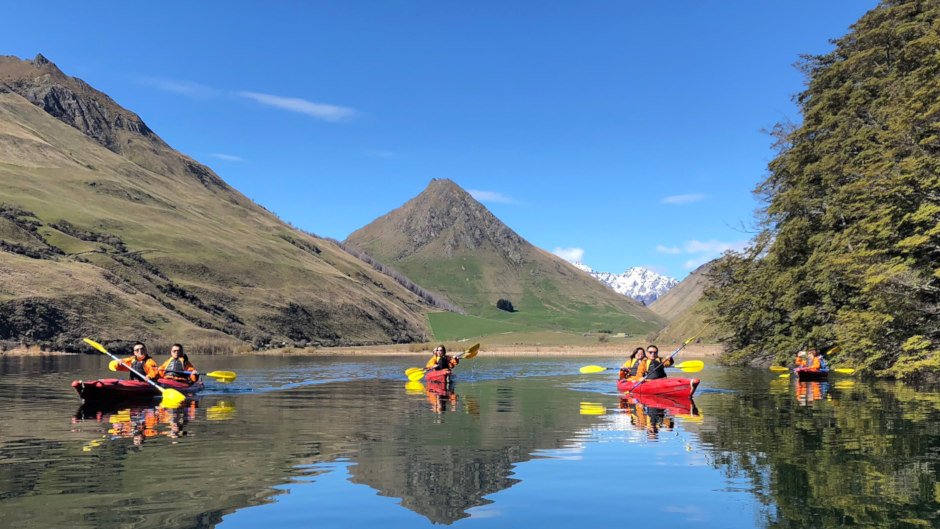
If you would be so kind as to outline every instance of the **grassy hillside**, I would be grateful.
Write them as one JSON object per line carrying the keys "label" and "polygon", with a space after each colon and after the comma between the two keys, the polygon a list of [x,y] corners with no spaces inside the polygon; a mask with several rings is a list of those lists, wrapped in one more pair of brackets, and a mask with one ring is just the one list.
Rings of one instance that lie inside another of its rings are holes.
{"label": "grassy hillside", "polygon": [[[510,330],[560,330],[578,332],[608,330],[636,335],[661,328],[663,320],[637,302],[614,292],[593,278],[561,259],[531,245],[507,227],[457,185],[448,180],[434,180],[424,192],[401,207],[350,235],[345,244],[359,248],[394,267],[422,286],[443,295],[463,308],[471,318],[463,318],[459,327],[470,336],[486,334],[496,327]],[[452,333],[454,326],[440,327],[432,317],[434,333],[456,338]],[[496,309],[498,299],[508,299],[516,309],[513,313]]]}
{"label": "grassy hillside", "polygon": [[51,344],[64,349],[75,348],[78,338],[88,335],[106,339],[227,339],[261,345],[287,343],[308,344],[381,343],[422,340],[428,336],[425,302],[330,242],[295,230],[233,189],[209,169],[171,149],[131,113],[77,79],[68,77],[42,58],[32,62],[0,57],[0,233],[0,340]]}

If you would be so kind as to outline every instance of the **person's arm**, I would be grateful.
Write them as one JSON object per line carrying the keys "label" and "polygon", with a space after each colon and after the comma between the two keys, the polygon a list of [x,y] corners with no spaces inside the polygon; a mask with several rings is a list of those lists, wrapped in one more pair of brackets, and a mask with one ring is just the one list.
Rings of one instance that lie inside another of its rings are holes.
{"label": "person's arm", "polygon": [[160,377],[160,368],[152,358],[149,358],[144,364],[144,371],[147,377],[152,379],[156,379]]}
{"label": "person's arm", "polygon": [[166,375],[166,370],[171,360],[172,359],[167,359],[158,369],[158,374],[159,378],[164,378]]}
{"label": "person's arm", "polygon": [[459,358],[455,357],[448,357],[448,365],[451,369],[457,366],[459,362]]}
{"label": "person's arm", "polygon": [[647,372],[648,365],[650,360],[646,360],[644,361],[640,361],[637,370],[636,378],[640,379],[644,378]]}
{"label": "person's arm", "polygon": [[199,379],[199,374],[198,372],[191,362],[187,361],[185,365],[186,370],[193,372],[189,376],[190,382],[197,382]]}
{"label": "person's arm", "polygon": [[126,372],[130,371],[128,367],[133,363],[135,357],[131,357],[127,358],[122,358],[116,367],[116,371]]}

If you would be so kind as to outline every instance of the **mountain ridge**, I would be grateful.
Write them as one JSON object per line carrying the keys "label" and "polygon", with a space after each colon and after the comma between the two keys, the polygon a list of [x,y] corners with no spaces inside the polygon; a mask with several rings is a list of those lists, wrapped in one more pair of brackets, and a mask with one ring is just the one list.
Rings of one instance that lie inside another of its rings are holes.
{"label": "mountain ridge", "polygon": [[291,227],[225,183],[212,170],[173,150],[136,116],[84,82],[67,76],[41,55],[32,61],[0,57],[0,198],[0,335],[0,341],[46,345],[61,350],[84,350],[79,338],[193,341],[206,340],[257,346],[370,344],[426,340],[429,331],[425,312],[431,308],[420,298],[329,241]]}

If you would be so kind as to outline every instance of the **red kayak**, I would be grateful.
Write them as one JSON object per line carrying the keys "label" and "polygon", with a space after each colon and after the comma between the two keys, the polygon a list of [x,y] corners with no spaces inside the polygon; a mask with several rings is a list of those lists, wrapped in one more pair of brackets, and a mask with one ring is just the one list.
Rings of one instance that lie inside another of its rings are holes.
{"label": "red kayak", "polygon": [[827,380],[829,372],[828,369],[823,370],[802,367],[794,369],[799,381],[820,381]]}
{"label": "red kayak", "polygon": [[658,379],[647,379],[641,382],[632,381],[624,379],[618,380],[617,385],[618,391],[623,393],[655,395],[672,398],[683,398],[688,399],[692,397],[700,381],[699,379],[693,378],[660,378]]}
{"label": "red kayak", "polygon": [[[91,381],[83,381],[79,380],[73,381],[72,386],[76,390],[83,401],[116,401],[148,399],[162,396],[162,391],[143,381],[120,379],[100,379]],[[205,388],[201,381],[193,384],[167,379],[160,379],[156,382],[165,388],[172,388],[188,396],[193,395]]]}
{"label": "red kayak", "polygon": [[439,370],[431,370],[426,372],[425,377],[426,381],[431,382],[443,382],[447,380],[452,374],[452,369],[441,369]]}

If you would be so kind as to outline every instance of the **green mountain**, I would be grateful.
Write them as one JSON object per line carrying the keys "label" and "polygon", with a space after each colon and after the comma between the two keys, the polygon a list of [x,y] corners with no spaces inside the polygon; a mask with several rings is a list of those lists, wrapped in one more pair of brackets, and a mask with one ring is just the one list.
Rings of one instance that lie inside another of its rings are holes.
{"label": "green mountain", "polygon": [[41,343],[68,350],[79,349],[79,337],[246,343],[257,345],[356,344],[423,340],[427,337],[426,302],[330,242],[292,228],[226,184],[207,167],[173,150],[137,116],[79,79],[67,76],[41,55],[32,61],[0,56],[0,340],[17,343]]}
{"label": "green mountain", "polygon": [[[349,246],[359,249],[394,267],[425,288],[443,295],[464,309],[467,315],[448,313],[431,314],[431,323],[437,339],[449,339],[501,332],[551,330],[583,332],[597,330],[643,334],[662,327],[662,319],[634,300],[618,294],[569,263],[530,244],[504,224],[481,204],[449,179],[435,179],[423,192],[400,207],[351,234],[345,242]],[[515,310],[511,312],[496,308],[500,299],[508,300]]]}
{"label": "green mountain", "polygon": [[756,190],[766,202],[760,219],[764,228],[747,251],[724,258],[716,265],[714,302],[719,320],[728,333],[727,345],[737,359],[770,361],[809,346],[841,345],[837,360],[861,368],[864,372],[893,377],[937,377],[940,373],[940,109],[940,3],[908,0],[883,1],[854,24],[847,35],[835,41],[835,50],[825,55],[805,58],[803,69],[808,75],[807,89],[797,97],[804,121],[797,127],[777,127],[780,152],[770,164],[768,175]]}

